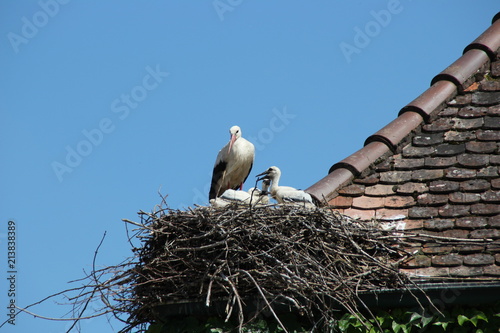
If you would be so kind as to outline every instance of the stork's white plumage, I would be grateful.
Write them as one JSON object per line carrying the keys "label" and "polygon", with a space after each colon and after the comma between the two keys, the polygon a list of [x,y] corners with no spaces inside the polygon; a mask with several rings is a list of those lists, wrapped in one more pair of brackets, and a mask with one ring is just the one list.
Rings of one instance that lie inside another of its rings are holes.
{"label": "stork's white plumage", "polygon": [[217,208],[221,208],[231,204],[241,204],[239,205],[251,204],[252,206],[257,205],[267,205],[269,202],[268,194],[268,190],[270,183],[269,179],[265,179],[262,184],[262,191],[257,188],[250,188],[247,192],[239,190],[229,189],[225,191],[221,196],[214,199],[210,199],[211,205]]}
{"label": "stork's white plumage", "polygon": [[254,159],[255,151],[254,145],[242,137],[241,129],[237,126],[230,127],[230,140],[219,152],[214,167],[209,195],[209,199],[214,199],[229,189],[242,189],[243,183],[247,178],[252,168]]}
{"label": "stork's white plumage", "polygon": [[267,176],[271,181],[271,185],[270,190],[271,196],[275,199],[281,204],[291,203],[303,205],[306,207],[315,207],[315,205],[311,196],[311,195],[304,191],[296,189],[292,187],[286,186],[279,186],[279,181],[281,176],[281,172],[279,168],[275,166],[272,166],[262,173],[256,176],[264,176],[264,180]]}

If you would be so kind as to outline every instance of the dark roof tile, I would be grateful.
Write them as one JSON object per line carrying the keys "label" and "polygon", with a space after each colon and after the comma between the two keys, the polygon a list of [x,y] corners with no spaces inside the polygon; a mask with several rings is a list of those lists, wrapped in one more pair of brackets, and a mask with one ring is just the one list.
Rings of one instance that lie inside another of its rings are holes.
{"label": "dark roof tile", "polygon": [[454,120],[450,118],[439,118],[437,119],[431,123],[423,125],[423,130],[427,132],[443,132],[452,129],[454,124]]}
{"label": "dark roof tile", "polygon": [[496,61],[491,64],[491,75],[494,77],[500,77],[500,61]]}
{"label": "dark roof tile", "polygon": [[439,231],[453,228],[455,224],[454,220],[448,219],[431,219],[429,220],[425,220],[423,223],[423,227],[428,230],[435,230]]}
{"label": "dark roof tile", "polygon": [[465,144],[452,144],[447,143],[439,145],[436,148],[436,156],[441,156],[445,157],[450,156],[454,156],[462,153],[465,152]]}
{"label": "dark roof tile", "polygon": [[[477,177],[482,178],[489,178],[498,177],[499,173],[498,172],[498,168],[494,166],[488,166],[488,167],[480,169],[477,173]],[[495,181],[493,178],[492,182]],[[490,158],[490,162],[491,164],[491,160]],[[492,186],[493,188],[493,183]]]}
{"label": "dark roof tile", "polygon": [[433,218],[438,216],[438,208],[436,207],[420,207],[416,206],[418,207],[412,207],[409,209],[408,216],[411,218]]}
{"label": "dark roof tile", "polygon": [[487,180],[483,179],[472,179],[460,183],[460,189],[461,191],[470,192],[483,192],[489,189],[490,189],[490,184]]}
{"label": "dark roof tile", "polygon": [[440,255],[432,257],[432,265],[435,266],[447,266],[445,267],[461,266],[463,263],[463,257],[460,255],[455,253],[451,253],[453,254]]}
{"label": "dark roof tile", "polygon": [[394,160],[394,168],[397,170],[411,170],[423,167],[425,162],[425,158],[419,158],[403,159],[399,158]]}
{"label": "dark roof tile", "polygon": [[476,203],[480,201],[482,196],[478,193],[467,193],[455,192],[449,194],[449,198],[451,203],[462,204],[467,204]]}
{"label": "dark roof tile", "polygon": [[458,253],[463,254],[481,253],[485,251],[485,246],[483,245],[465,245],[461,246],[456,246],[458,247],[456,249]]}
{"label": "dark roof tile", "polygon": [[457,114],[459,116],[465,118],[474,118],[481,117],[487,114],[488,109],[485,107],[479,107],[468,105],[462,108],[461,108]]}
{"label": "dark roof tile", "polygon": [[415,200],[410,196],[390,196],[385,198],[385,207],[390,208],[404,208],[412,206],[415,204]]}
{"label": "dark roof tile", "polygon": [[424,160],[424,166],[430,168],[443,168],[455,165],[457,163],[457,159],[455,155],[450,157],[426,157]]}
{"label": "dark roof tile", "polygon": [[488,218],[488,225],[491,227],[496,228],[500,228],[500,215],[496,215]]}
{"label": "dark roof tile", "polygon": [[490,164],[495,165],[500,165],[500,155],[490,155]]}
{"label": "dark roof tile", "polygon": [[472,214],[483,215],[491,215],[500,214],[500,205],[496,204],[487,204],[479,203],[471,206],[471,212]]}
{"label": "dark roof tile", "polygon": [[427,134],[422,134],[414,136],[412,142],[414,146],[429,146],[444,142],[443,141],[443,133],[429,133]]}
{"label": "dark roof tile", "polygon": [[465,216],[469,215],[470,207],[469,205],[459,205],[447,204],[444,206],[439,208],[438,210],[439,216],[444,217],[456,217]]}
{"label": "dark roof tile", "polygon": [[364,185],[354,184],[352,185],[350,185],[343,188],[338,191],[339,193],[340,194],[348,196],[359,196],[363,194],[364,194],[365,187]]}
{"label": "dark roof tile", "polygon": [[449,131],[445,133],[444,137],[444,141],[447,142],[463,142],[472,140],[476,139],[476,135],[475,132],[463,131],[462,132],[456,131]]}
{"label": "dark roof tile", "polygon": [[479,229],[477,230],[473,230],[471,233],[471,237],[477,239],[496,239],[500,238],[500,230],[496,229]]}
{"label": "dark roof tile", "polygon": [[478,266],[473,267],[465,266],[459,266],[455,267],[450,267],[449,270],[449,274],[450,276],[459,277],[474,277],[483,275],[483,271],[482,267],[476,267]]}
{"label": "dark roof tile", "polygon": [[477,266],[491,265],[495,262],[495,258],[490,254],[477,253],[479,254],[472,254],[464,256],[463,260],[464,264],[464,265]]}
{"label": "dark roof tile", "polygon": [[458,114],[459,108],[457,107],[447,107],[438,113],[439,118],[440,117],[454,116]]}
{"label": "dark roof tile", "polygon": [[365,177],[357,178],[352,181],[356,184],[369,185],[374,185],[378,183],[379,183],[380,177],[381,176],[377,173],[375,173]]}
{"label": "dark roof tile", "polygon": [[450,193],[456,191],[460,188],[460,183],[458,182],[443,180],[438,180],[431,182],[429,185],[429,191],[432,193]]}
{"label": "dark roof tile", "polygon": [[410,259],[402,263],[401,263],[400,267],[407,268],[413,268],[430,267],[431,265],[431,258],[427,256],[423,255],[416,255]]}
{"label": "dark roof tile", "polygon": [[446,230],[442,232],[442,236],[447,237],[454,238],[458,238],[465,239],[469,238],[469,234],[470,234],[469,230],[459,229],[449,229],[451,230]]}
{"label": "dark roof tile", "polygon": [[365,195],[376,196],[386,196],[395,194],[395,186],[391,185],[377,184],[377,185],[366,187]]}
{"label": "dark roof tile", "polygon": [[429,243],[431,244],[425,244],[421,249],[423,253],[428,254],[448,254],[453,251],[453,246],[444,246],[439,244],[433,243]]}
{"label": "dark roof tile", "polygon": [[496,142],[473,141],[472,141],[466,143],[466,150],[467,152],[488,154],[497,151],[498,147]]}
{"label": "dark roof tile", "polygon": [[416,147],[409,145],[405,147],[404,146],[402,153],[403,157],[407,157],[414,158],[424,157],[432,155],[435,151],[435,147]]}
{"label": "dark roof tile", "polygon": [[485,155],[475,154],[462,154],[457,157],[457,160],[458,164],[464,167],[477,168],[479,168],[487,166],[489,162],[489,155],[483,154]]}
{"label": "dark roof tile", "polygon": [[496,91],[498,92],[478,92],[472,95],[472,103],[478,105],[488,105],[486,106],[499,104],[500,100],[500,92]]}
{"label": "dark roof tile", "polygon": [[482,195],[481,193],[481,199],[486,202],[491,203],[500,203],[500,190],[494,191],[490,190],[486,192],[485,191]]}
{"label": "dark roof tile", "polygon": [[385,172],[381,172],[380,175],[380,182],[386,184],[399,184],[404,183],[410,180],[412,176],[412,171],[389,171]]}
{"label": "dark roof tile", "polygon": [[423,183],[415,183],[412,182],[404,184],[395,186],[395,190],[398,194],[409,195],[417,193],[422,193],[428,191],[429,189],[427,185]]}
{"label": "dark roof tile", "polygon": [[467,216],[469,217],[464,217],[456,219],[455,225],[460,228],[472,229],[476,229],[486,227],[487,225],[487,219],[483,217],[473,216]]}
{"label": "dark roof tile", "polygon": [[422,193],[424,194],[420,194],[417,198],[417,201],[419,205],[428,206],[439,206],[443,205],[447,203],[449,198],[448,194],[438,194]]}
{"label": "dark roof tile", "polygon": [[411,180],[416,181],[427,181],[442,178],[444,174],[444,171],[439,169],[435,169],[429,170],[424,169],[420,170],[415,170],[411,172]]}
{"label": "dark roof tile", "polygon": [[487,266],[483,267],[483,271],[485,275],[490,276],[499,277],[500,275],[500,266],[496,265],[489,265],[491,266]]}
{"label": "dark roof tile", "polygon": [[494,255],[495,259],[496,264],[500,265],[500,253],[498,253]]}
{"label": "dark roof tile", "polygon": [[489,129],[500,129],[500,117],[490,117],[488,116],[484,118],[484,128]]}
{"label": "dark roof tile", "polygon": [[470,104],[472,100],[472,98],[471,94],[467,94],[463,95],[459,95],[449,102],[447,104],[453,107],[461,107],[466,106]]}
{"label": "dark roof tile", "polygon": [[500,141],[500,129],[499,131],[493,130],[478,130],[476,134],[476,136],[479,140],[484,141]]}
{"label": "dark roof tile", "polygon": [[500,89],[500,80],[482,80],[480,84],[480,89],[483,91],[499,91]]}
{"label": "dark roof tile", "polygon": [[458,180],[464,180],[476,178],[477,174],[477,172],[478,171],[469,169],[452,167],[452,168],[447,169],[445,172],[445,176],[447,179]]}
{"label": "dark roof tile", "polygon": [[457,130],[462,130],[477,129],[482,127],[484,122],[483,118],[455,118],[455,122],[453,128]]}

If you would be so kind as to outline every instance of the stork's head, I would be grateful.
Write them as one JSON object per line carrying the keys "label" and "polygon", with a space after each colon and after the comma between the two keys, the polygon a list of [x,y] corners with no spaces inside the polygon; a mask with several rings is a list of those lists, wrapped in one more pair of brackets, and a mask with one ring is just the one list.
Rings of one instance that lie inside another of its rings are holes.
{"label": "stork's head", "polygon": [[279,168],[275,166],[272,166],[262,173],[257,175],[257,177],[264,176],[264,177],[259,178],[259,180],[263,180],[267,179],[269,180],[273,180],[277,178],[281,175],[281,172]]}
{"label": "stork's head", "polygon": [[237,139],[241,137],[241,130],[239,126],[232,126],[229,131],[230,133],[230,138],[229,151],[227,152],[230,152],[234,143]]}

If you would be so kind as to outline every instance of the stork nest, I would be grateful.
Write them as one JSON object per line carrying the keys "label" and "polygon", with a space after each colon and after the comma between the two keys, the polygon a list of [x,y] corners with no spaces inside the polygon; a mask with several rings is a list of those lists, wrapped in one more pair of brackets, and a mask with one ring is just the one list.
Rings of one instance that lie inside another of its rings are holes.
{"label": "stork nest", "polygon": [[260,305],[252,314],[256,315],[265,310],[279,320],[276,314],[277,308],[284,305],[316,322],[322,319],[331,319],[339,304],[352,313],[359,313],[359,293],[380,288],[404,288],[409,280],[397,270],[397,263],[410,256],[393,246],[398,240],[385,237],[390,233],[381,229],[376,223],[361,223],[341,215],[327,208],[307,209],[289,205],[268,207],[232,206],[221,209],[202,207],[185,211],[168,209],[153,213],[140,213],[143,246],[137,250],[138,262],[128,273],[133,285],[132,298],[127,300],[126,308],[130,314],[129,323],[136,324],[161,320],[160,308],[166,304],[179,304],[189,302],[198,302],[209,308],[217,302],[224,302],[227,317],[237,316],[241,324],[252,319],[247,310],[247,305],[258,300]]}

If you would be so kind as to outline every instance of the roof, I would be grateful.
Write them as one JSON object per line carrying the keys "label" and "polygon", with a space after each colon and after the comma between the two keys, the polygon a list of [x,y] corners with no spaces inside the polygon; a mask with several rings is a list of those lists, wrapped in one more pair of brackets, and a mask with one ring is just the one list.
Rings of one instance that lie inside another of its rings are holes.
{"label": "roof", "polygon": [[[500,30],[500,12],[487,30],[465,48],[462,56],[432,79],[430,88],[400,110],[397,118],[386,126],[366,139],[364,147],[331,167],[327,175],[306,190],[321,201],[327,201],[333,208],[346,215],[368,221],[374,219],[393,225],[396,229],[421,233],[444,241],[405,245],[416,255],[412,260],[402,264],[400,270],[416,277],[424,278],[437,277],[463,279],[477,278],[500,279]],[[454,244],[447,243],[445,239],[455,239]]]}

